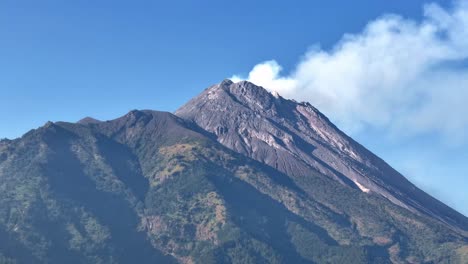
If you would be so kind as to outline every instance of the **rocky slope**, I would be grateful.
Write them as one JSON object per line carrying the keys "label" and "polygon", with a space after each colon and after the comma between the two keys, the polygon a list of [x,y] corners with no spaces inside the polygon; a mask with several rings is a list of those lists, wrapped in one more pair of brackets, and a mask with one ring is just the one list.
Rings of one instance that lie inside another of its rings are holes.
{"label": "rocky slope", "polygon": [[321,113],[308,103],[298,103],[270,93],[264,89],[249,82],[234,83],[228,79],[209,88],[176,111],[176,115],[193,122],[216,136],[217,141],[231,149],[275,168],[294,178],[306,177],[315,171],[328,176],[342,183],[367,193],[371,192],[382,196],[400,206],[417,213],[426,214],[445,222],[450,227],[467,232],[468,223],[467,218],[420,190],[382,160],[346,135],[335,126]]}
{"label": "rocky slope", "polygon": [[341,132],[313,107],[273,96],[261,88],[248,83],[235,84],[227,81],[208,89],[177,112],[177,116],[170,113],[151,111],[133,111],[115,120],[103,121],[87,118],[77,123],[51,122],[16,139],[0,141],[0,263],[414,263],[466,263],[468,256],[467,219],[418,189],[383,162]]}

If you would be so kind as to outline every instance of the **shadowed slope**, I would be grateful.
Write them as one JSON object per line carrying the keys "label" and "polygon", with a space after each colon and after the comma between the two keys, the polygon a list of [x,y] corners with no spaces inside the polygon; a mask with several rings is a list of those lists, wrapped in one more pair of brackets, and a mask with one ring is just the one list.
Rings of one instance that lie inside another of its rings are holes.
{"label": "shadowed slope", "polygon": [[[288,263],[380,263],[428,262],[445,263],[460,261],[466,254],[466,238],[434,218],[396,205],[375,191],[363,192],[345,172],[328,164],[321,156],[314,157],[315,163],[310,163],[306,156],[324,148],[335,149],[329,143],[304,137],[299,133],[302,125],[293,126],[289,121],[299,122],[295,112],[287,110],[298,106],[293,102],[278,98],[264,101],[281,100],[277,107],[264,103],[264,109],[279,109],[290,121],[261,116],[263,112],[249,109],[263,104],[253,100],[244,102],[241,119],[220,111],[219,115],[226,115],[243,126],[256,128],[247,132],[249,136],[234,133],[233,138],[239,138],[238,145],[244,152],[229,145],[221,138],[235,130],[229,120],[212,116],[212,122],[223,121],[225,125],[215,130],[204,130],[192,121],[164,112],[134,110],[122,117],[110,121],[71,123],[50,123],[13,141],[0,141],[0,261],[15,261],[22,263]],[[264,135],[265,128],[271,128],[275,130]],[[226,107],[237,106],[226,100]],[[230,94],[231,100],[243,101]],[[277,152],[269,152],[273,144]],[[199,111],[200,116],[206,116],[206,112]]]}

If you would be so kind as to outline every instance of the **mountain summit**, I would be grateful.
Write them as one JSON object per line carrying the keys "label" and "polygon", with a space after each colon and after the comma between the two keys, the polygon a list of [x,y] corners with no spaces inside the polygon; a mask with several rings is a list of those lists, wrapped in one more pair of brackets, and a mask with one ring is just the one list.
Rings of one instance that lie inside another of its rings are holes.
{"label": "mountain summit", "polygon": [[420,190],[382,160],[346,135],[310,104],[285,99],[249,82],[224,81],[208,88],[174,113],[134,110],[117,119],[102,122],[88,117],[76,123],[51,122],[14,140],[0,142],[0,263],[362,263],[468,263],[468,219],[464,216]]}
{"label": "mountain summit", "polygon": [[294,178],[303,178],[313,174],[325,175],[341,183],[364,192],[377,194],[406,209],[416,213],[429,215],[447,224],[448,226],[468,232],[468,223],[467,218],[420,190],[382,160],[346,135],[330,122],[329,119],[308,103],[299,103],[271,94],[263,88],[246,81],[236,83],[226,80],[218,85],[214,85],[176,111],[176,115],[194,122],[205,130],[214,134],[218,142],[233,150],[273,167]]}

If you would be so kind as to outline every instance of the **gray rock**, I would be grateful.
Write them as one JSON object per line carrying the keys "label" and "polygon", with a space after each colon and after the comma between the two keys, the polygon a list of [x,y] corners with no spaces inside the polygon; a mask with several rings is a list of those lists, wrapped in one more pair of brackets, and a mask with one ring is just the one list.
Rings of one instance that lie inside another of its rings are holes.
{"label": "gray rock", "polygon": [[325,175],[351,188],[359,189],[366,193],[380,195],[398,205],[418,214],[428,215],[441,221],[450,227],[467,231],[468,222],[467,218],[419,189],[398,172],[378,157],[338,129],[329,119],[309,103],[287,100],[276,94],[272,94],[263,88],[246,81],[235,83],[229,80],[225,80],[219,84],[209,87],[175,112],[177,116],[194,123],[210,133],[223,145],[233,150],[270,166],[288,175],[295,180],[319,175]]}

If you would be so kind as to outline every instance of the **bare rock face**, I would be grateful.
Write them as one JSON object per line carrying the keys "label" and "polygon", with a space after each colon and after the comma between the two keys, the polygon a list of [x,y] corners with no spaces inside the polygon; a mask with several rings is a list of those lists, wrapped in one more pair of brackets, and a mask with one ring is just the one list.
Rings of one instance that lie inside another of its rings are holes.
{"label": "bare rock face", "polygon": [[233,150],[270,166],[297,180],[313,176],[320,177],[327,176],[343,184],[369,194],[381,195],[395,204],[419,214],[428,215],[455,229],[467,231],[468,222],[464,216],[419,189],[389,165],[338,129],[329,119],[308,103],[300,103],[282,98],[279,94],[273,95],[263,88],[246,81],[235,83],[229,80],[225,80],[219,84],[210,87],[176,111],[176,115],[186,120],[193,122],[213,135],[218,142]]}

